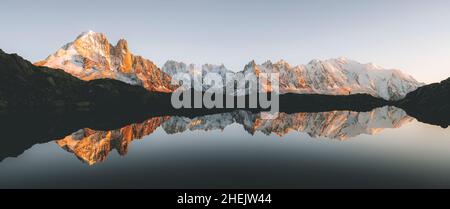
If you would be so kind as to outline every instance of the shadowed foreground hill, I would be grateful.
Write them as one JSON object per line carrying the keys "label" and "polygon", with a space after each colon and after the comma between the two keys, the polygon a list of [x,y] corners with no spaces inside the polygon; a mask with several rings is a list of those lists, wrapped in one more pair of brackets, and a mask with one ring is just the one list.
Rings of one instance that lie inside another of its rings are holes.
{"label": "shadowed foreground hill", "polygon": [[416,90],[407,94],[405,98],[399,101],[397,105],[406,111],[410,115],[416,118],[420,121],[433,124],[440,125],[443,127],[447,127],[450,123],[450,77],[449,79],[444,80],[439,83],[435,83],[420,87]]}

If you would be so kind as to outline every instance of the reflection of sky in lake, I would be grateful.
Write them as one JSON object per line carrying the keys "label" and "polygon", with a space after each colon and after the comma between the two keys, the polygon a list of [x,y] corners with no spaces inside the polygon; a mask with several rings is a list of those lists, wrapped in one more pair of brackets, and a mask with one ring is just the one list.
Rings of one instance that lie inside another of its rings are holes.
{"label": "reflection of sky in lake", "polygon": [[312,138],[303,132],[290,132],[282,137],[272,134],[268,136],[256,131],[254,136],[250,135],[238,124],[229,125],[223,130],[204,131],[200,130],[190,131],[169,135],[160,126],[153,134],[132,142],[126,156],[121,156],[115,151],[111,152],[106,160],[92,166],[81,163],[73,154],[62,149],[54,142],[36,145],[17,158],[6,158],[0,164],[0,187],[50,187],[141,188],[295,188],[343,188],[366,187],[450,187],[450,130],[414,121],[395,129],[386,129],[374,135],[363,134],[344,141],[322,138]]}

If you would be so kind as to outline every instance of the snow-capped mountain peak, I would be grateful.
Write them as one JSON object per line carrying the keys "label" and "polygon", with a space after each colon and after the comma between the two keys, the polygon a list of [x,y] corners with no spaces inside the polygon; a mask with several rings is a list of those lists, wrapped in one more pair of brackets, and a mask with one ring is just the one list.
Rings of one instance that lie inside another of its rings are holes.
{"label": "snow-capped mountain peak", "polygon": [[175,88],[171,85],[171,79],[168,75],[164,73],[152,62],[139,56],[133,55],[129,50],[127,41],[124,39],[120,39],[115,46],[109,42],[105,34],[92,31],[88,31],[82,33],[73,41],[65,45],[56,52],[42,61],[35,63],[37,65],[61,69],[83,80],[90,80],[102,78],[107,78],[116,79],[134,85],[140,85],[151,91],[156,91],[169,92]]}

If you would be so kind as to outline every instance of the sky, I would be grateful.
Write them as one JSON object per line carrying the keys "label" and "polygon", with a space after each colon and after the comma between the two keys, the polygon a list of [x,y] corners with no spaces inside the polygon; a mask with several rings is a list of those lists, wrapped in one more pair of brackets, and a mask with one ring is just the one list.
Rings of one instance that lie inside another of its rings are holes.
{"label": "sky", "polygon": [[142,0],[111,1],[77,0],[66,1],[60,0],[1,0],[0,11],[0,48],[9,53],[16,53],[33,62],[44,59],[65,44],[72,41],[82,32],[90,30],[105,33],[113,45],[121,38],[127,39],[131,53],[144,56],[161,66],[168,60],[173,60],[199,64],[224,64],[230,69],[236,71],[242,70],[245,64],[254,59],[258,64],[268,60],[276,61],[283,59],[294,65],[305,64],[311,60],[344,57],[364,63],[374,63],[382,67],[400,69],[424,83],[438,82],[450,76],[450,1],[446,0],[273,0]]}

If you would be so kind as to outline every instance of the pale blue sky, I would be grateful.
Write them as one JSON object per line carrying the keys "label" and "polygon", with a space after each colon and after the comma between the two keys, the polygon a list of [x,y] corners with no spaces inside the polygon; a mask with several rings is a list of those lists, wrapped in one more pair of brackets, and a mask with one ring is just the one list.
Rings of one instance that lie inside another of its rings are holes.
{"label": "pale blue sky", "polygon": [[45,0],[35,1],[13,0],[1,0],[0,12],[1,25],[0,34],[0,48],[10,53],[15,52],[32,61],[37,61],[45,58],[66,43],[71,41],[83,31],[92,30],[105,33],[113,44],[121,37],[126,38],[132,51],[152,60],[160,66],[168,59],[200,64],[204,63],[223,64],[233,70],[241,70],[245,64],[254,58],[257,62],[284,59],[293,64],[304,64],[315,58],[319,59],[345,57],[362,62],[371,62],[387,68],[398,68],[414,76],[417,80],[429,83],[439,81],[450,76],[450,1],[444,0],[319,0],[312,1],[290,0],[267,1],[261,0],[214,0],[172,1],[168,0],[152,1],[125,0],[117,1],[98,1],[76,0],[67,1]]}

